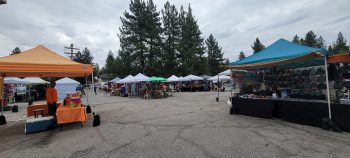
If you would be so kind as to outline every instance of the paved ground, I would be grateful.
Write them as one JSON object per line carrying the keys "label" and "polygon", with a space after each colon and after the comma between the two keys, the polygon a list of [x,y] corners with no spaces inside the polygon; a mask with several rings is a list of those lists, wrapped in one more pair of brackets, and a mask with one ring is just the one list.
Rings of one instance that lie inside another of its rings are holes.
{"label": "paved ground", "polygon": [[21,105],[19,113],[5,112],[9,124],[0,126],[0,157],[122,157],[215,157],[324,157],[350,157],[350,133],[337,133],[324,131],[318,128],[293,124],[278,120],[262,119],[237,115],[229,115],[229,107],[226,102],[229,93],[222,94],[222,98],[219,102],[215,101],[215,92],[198,92],[196,93],[179,93],[175,96],[164,99],[150,100],[124,98],[99,95],[96,99],[97,106],[92,109],[101,115],[102,123],[100,127],[92,127],[92,118],[90,114],[87,126],[81,129],[79,124],[72,124],[64,127],[62,131],[56,130],[27,135],[24,134],[25,105]]}

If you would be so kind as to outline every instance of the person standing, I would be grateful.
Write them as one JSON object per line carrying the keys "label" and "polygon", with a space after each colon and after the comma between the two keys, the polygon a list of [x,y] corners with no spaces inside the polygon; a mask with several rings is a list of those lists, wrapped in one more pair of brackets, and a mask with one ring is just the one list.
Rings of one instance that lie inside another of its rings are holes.
{"label": "person standing", "polygon": [[57,107],[57,102],[58,98],[57,91],[55,88],[56,82],[52,80],[50,83],[50,85],[48,89],[47,87],[46,93],[46,97],[48,108],[48,112],[50,116],[55,116]]}
{"label": "person standing", "polygon": [[97,85],[95,84],[93,88],[94,88],[94,92],[96,96],[97,94]]}

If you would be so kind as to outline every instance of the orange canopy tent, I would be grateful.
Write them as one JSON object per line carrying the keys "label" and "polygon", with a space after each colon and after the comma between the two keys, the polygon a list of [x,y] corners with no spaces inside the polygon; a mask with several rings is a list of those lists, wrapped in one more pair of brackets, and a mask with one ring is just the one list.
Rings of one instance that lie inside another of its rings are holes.
{"label": "orange canopy tent", "polygon": [[[92,64],[83,64],[75,62],[56,53],[41,45],[34,48],[15,55],[10,56],[0,57],[0,97],[3,98],[2,94],[4,77],[86,77],[93,73],[93,68]],[[1,120],[0,124],[6,123],[5,117],[3,115],[3,110],[1,110]],[[92,82],[93,86],[95,84]]]}
{"label": "orange canopy tent", "polygon": [[343,63],[350,64],[350,54],[339,54],[341,55],[336,55],[328,57],[327,61],[329,62],[327,63]]}
{"label": "orange canopy tent", "polygon": [[0,73],[1,77],[85,77],[90,75],[93,71],[93,66],[90,64],[83,64],[72,61],[71,60],[56,53],[41,45],[34,48],[15,55],[8,56],[4,57],[0,57]]}

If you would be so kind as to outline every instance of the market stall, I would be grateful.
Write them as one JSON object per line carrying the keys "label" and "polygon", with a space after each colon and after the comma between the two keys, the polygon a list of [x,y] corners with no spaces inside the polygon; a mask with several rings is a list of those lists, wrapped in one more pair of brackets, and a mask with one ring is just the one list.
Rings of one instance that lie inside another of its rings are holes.
{"label": "market stall", "polygon": [[28,83],[28,92],[29,96],[28,100],[36,101],[40,100],[44,100],[45,96],[45,90],[49,82],[46,81],[39,77],[27,77],[22,80],[29,82]]}
{"label": "market stall", "polygon": [[[93,70],[92,65],[88,64],[81,64],[70,60],[70,59],[63,57],[43,46],[40,45],[34,48],[15,55],[3,57],[0,58],[0,72],[2,84],[5,77],[86,77],[92,74]],[[52,118],[44,119],[32,118],[28,118],[26,123],[26,127],[30,127],[30,129],[26,129],[26,133],[30,133],[34,131],[39,131],[45,129],[33,129],[41,127],[39,124],[50,122]],[[56,118],[65,117],[67,116],[60,113],[56,113]],[[5,117],[2,114],[2,118],[6,121]],[[78,119],[77,119],[72,121],[83,121]],[[70,109],[74,111],[74,107]],[[58,106],[61,107],[62,103]]]}
{"label": "market stall", "polygon": [[63,100],[66,96],[69,92],[70,93],[76,92],[76,87],[80,85],[80,82],[79,82],[67,77],[60,79],[56,81],[56,87],[55,87],[58,93],[58,100]]}
{"label": "market stall", "polygon": [[350,126],[344,123],[350,121],[350,115],[346,115],[338,112],[349,112],[350,106],[346,106],[331,102],[332,98],[328,78],[327,59],[327,55],[325,50],[296,44],[283,39],[280,39],[265,49],[246,58],[232,63],[225,68],[251,70],[246,76],[246,82],[253,80],[252,84],[241,87],[242,95],[231,98],[232,106],[229,113],[234,113],[258,117],[262,117],[267,118],[276,117],[290,122],[320,127],[326,128],[329,125],[333,126],[333,130],[337,130],[335,124],[345,131],[350,131]]}
{"label": "market stall", "polygon": [[110,81],[108,82],[117,83],[117,81],[122,80],[118,77],[116,77]]}
{"label": "market stall", "polygon": [[204,87],[203,83],[204,79],[201,77],[190,74],[184,77],[180,77],[179,80],[183,83],[180,86],[180,91],[183,92],[189,91],[192,92],[199,91],[203,91]]}

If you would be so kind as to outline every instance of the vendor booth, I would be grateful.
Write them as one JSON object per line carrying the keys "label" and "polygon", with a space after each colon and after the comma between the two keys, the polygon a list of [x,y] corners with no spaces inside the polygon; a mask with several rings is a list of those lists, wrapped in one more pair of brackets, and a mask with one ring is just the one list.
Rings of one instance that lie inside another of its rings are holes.
{"label": "vendor booth", "polygon": [[173,75],[171,76],[166,80],[169,82],[179,82],[179,78],[177,76]]}
{"label": "vendor booth", "polygon": [[116,77],[110,81],[108,82],[117,83],[117,81],[122,80],[118,77]]}
{"label": "vendor booth", "polygon": [[62,100],[66,97],[68,93],[71,93],[76,92],[76,87],[80,85],[80,83],[79,82],[67,77],[60,79],[56,81],[56,87],[55,87],[58,93],[58,100]]}
{"label": "vendor booth", "polygon": [[22,80],[29,82],[28,83],[28,94],[30,94],[28,99],[33,101],[44,100],[45,98],[45,90],[49,82],[46,81],[39,77],[27,77]]}
{"label": "vendor booth", "polygon": [[341,130],[350,131],[350,106],[341,104],[335,100],[333,95],[336,88],[336,82],[331,79],[332,74],[330,70],[333,65],[329,65],[327,61],[336,61],[336,59],[328,58],[326,51],[324,49],[314,48],[293,43],[283,39],[280,39],[265,49],[239,61],[232,63],[225,68],[250,70],[245,75],[245,79],[239,83],[241,94],[231,99],[232,106],[230,110],[231,114],[235,113],[245,115],[267,118],[278,118],[295,123],[320,127],[324,129],[329,129],[332,125],[332,130],[339,131],[338,126]]}
{"label": "vendor booth", "polygon": [[[70,60],[70,59],[63,57],[43,46],[40,45],[34,48],[15,55],[3,57],[0,58],[0,72],[2,83],[5,77],[86,77],[92,74],[93,70],[92,65],[88,64],[81,64]],[[68,107],[58,103],[57,111],[56,115],[58,124],[61,124],[75,122],[81,122],[83,123],[87,120],[86,115],[85,108],[81,106],[79,107]],[[45,130],[47,126],[51,123],[53,118],[45,117],[45,119],[39,118],[28,118],[26,124],[26,133],[30,133]],[[34,112],[40,111],[39,112],[40,115],[47,116],[41,112],[45,109],[41,109]],[[35,102],[33,105],[28,105],[28,107],[35,106]],[[6,121],[4,116],[2,114],[2,118]]]}

